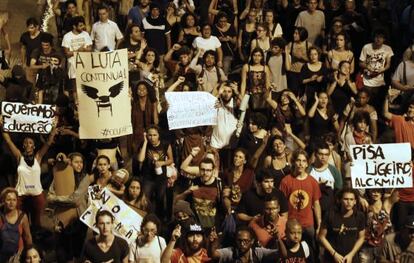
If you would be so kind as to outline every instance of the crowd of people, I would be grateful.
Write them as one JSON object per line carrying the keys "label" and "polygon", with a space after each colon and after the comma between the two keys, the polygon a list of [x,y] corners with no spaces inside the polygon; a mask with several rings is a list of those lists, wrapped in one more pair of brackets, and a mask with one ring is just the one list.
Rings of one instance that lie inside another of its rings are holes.
{"label": "crowd of people", "polygon": [[[157,263],[248,262],[405,263],[414,262],[414,187],[391,189],[352,189],[350,146],[360,144],[409,143],[414,150],[414,1],[410,0],[123,0],[53,0],[48,2],[53,10],[57,33],[45,32],[41,18],[31,17],[26,20],[27,31],[21,34],[20,64],[10,65],[11,44],[9,38],[13,17],[6,11],[0,13],[0,32],[2,39],[0,83],[5,90],[3,101],[56,105],[56,117],[52,131],[46,136],[2,131],[0,158],[0,262],[146,262]],[[80,139],[74,52],[110,52],[117,49],[128,49],[132,135],[109,139]],[[192,91],[208,92],[217,97],[217,125],[169,130],[165,92],[188,92]],[[91,201],[91,193],[97,198],[106,188],[143,218],[136,240],[130,243],[115,234],[114,215],[106,210],[97,211],[95,218],[96,233],[79,220]]]}

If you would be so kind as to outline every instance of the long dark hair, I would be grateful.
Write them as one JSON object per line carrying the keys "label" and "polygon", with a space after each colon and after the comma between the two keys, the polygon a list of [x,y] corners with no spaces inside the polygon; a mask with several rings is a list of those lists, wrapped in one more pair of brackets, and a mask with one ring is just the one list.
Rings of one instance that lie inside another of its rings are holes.
{"label": "long dark hair", "polygon": [[342,200],[343,196],[347,193],[350,193],[354,195],[356,202],[355,206],[353,207],[354,215],[356,214],[356,211],[360,210],[361,206],[360,207],[359,196],[360,196],[358,191],[354,189],[346,187],[337,192],[336,197],[336,209],[339,213],[341,210],[342,204]]}
{"label": "long dark hair", "polygon": [[145,48],[143,55],[141,57],[140,61],[144,63],[146,63],[146,56],[148,53],[149,52],[154,52],[155,56],[155,58],[153,66],[154,68],[158,68],[160,62],[160,58],[158,53],[157,52],[154,48],[146,47],[148,48]]}
{"label": "long dark hair", "polygon": [[254,54],[259,52],[262,56],[262,58],[260,62],[260,65],[265,65],[265,55],[263,51],[260,47],[257,47],[253,49],[250,54],[249,64],[252,65],[253,65],[253,56]]}
{"label": "long dark hair", "polygon": [[149,100],[153,103],[157,101],[157,100],[154,88],[151,86],[145,81],[142,80],[132,86],[132,97],[134,102],[139,102],[139,97],[137,93],[138,89],[138,88],[140,85],[144,85],[146,87],[147,91],[147,95]]}
{"label": "long dark hair", "polygon": [[138,196],[135,201],[136,205],[137,208],[142,210],[147,211],[148,210],[149,202],[147,198],[143,189],[143,184],[140,179],[136,177],[132,177],[126,184],[124,198],[127,201],[132,201],[132,197],[129,194],[129,189],[130,185],[134,182],[138,182],[139,183],[141,188]]}

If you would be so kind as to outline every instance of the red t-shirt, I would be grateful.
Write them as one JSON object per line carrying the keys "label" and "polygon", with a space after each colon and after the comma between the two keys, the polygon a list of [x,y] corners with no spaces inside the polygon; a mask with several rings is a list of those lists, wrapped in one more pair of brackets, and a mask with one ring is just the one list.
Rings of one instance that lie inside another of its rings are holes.
{"label": "red t-shirt", "polygon": [[320,199],[321,194],[318,182],[311,176],[309,174],[304,180],[299,180],[292,176],[288,175],[281,180],[280,189],[285,195],[288,200],[289,210],[288,214],[289,218],[297,219],[304,228],[310,227],[314,226],[314,220],[312,208],[314,203]]}
{"label": "red t-shirt", "polygon": [[208,257],[207,250],[203,248],[200,251],[189,257],[186,257],[181,249],[177,248],[179,249],[174,249],[170,259],[171,263],[199,263],[210,262],[211,258]]}
{"label": "red t-shirt", "polygon": [[[255,233],[257,237],[258,240],[263,247],[267,247],[268,243],[274,238],[270,235],[266,229],[264,222],[263,216],[260,217],[253,220],[249,223],[249,227],[251,227]],[[284,239],[285,237],[286,224],[287,220],[286,217],[281,217],[279,216],[277,224],[276,222],[275,224],[278,231],[278,235],[279,239]]]}
{"label": "red t-shirt", "polygon": [[392,115],[391,123],[395,133],[396,141],[397,143],[408,142],[411,144],[411,148],[414,148],[414,125],[411,121],[406,121],[404,117],[399,115]]}
{"label": "red t-shirt", "polygon": [[[414,186],[409,188],[404,188],[398,189],[399,195],[399,200],[405,202],[414,202]],[[414,169],[412,172],[413,181],[414,183]]]}

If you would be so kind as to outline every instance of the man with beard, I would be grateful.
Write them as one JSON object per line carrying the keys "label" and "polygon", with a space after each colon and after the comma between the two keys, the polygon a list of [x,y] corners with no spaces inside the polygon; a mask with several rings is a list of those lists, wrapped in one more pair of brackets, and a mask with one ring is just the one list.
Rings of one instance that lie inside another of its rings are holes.
{"label": "man with beard", "polygon": [[252,220],[258,219],[263,212],[265,208],[265,201],[266,195],[270,194],[275,196],[275,198],[279,200],[280,211],[278,212],[280,216],[287,218],[288,214],[288,203],[286,198],[284,194],[279,190],[274,188],[274,180],[273,175],[268,172],[268,170],[260,170],[256,175],[256,189],[250,190],[243,195],[240,203],[237,208],[237,219],[247,224]]}
{"label": "man with beard", "polygon": [[218,109],[218,120],[217,125],[213,127],[213,132],[211,138],[211,146],[216,149],[220,149],[221,155],[228,156],[229,159],[232,153],[228,148],[222,149],[228,145],[231,137],[236,129],[237,119],[239,115],[239,109],[240,103],[242,99],[238,91],[238,87],[237,83],[227,81],[222,83],[218,90],[217,96],[220,103],[220,107]]}
{"label": "man with beard", "polygon": [[69,82],[67,88],[71,90],[74,97],[77,102],[76,84],[75,86],[76,73],[74,52],[87,52],[92,50],[92,40],[88,33],[85,30],[85,22],[84,18],[80,16],[76,16],[71,19],[72,23],[72,30],[64,35],[62,42],[62,46],[67,59],[68,73]]}
{"label": "man with beard", "polygon": [[172,231],[173,232],[177,225],[181,225],[181,229],[187,230],[190,224],[195,224],[196,222],[195,216],[192,210],[190,204],[186,201],[182,200],[178,200],[174,205],[173,210],[173,217],[166,230],[166,234],[162,236],[171,236]]}
{"label": "man with beard", "polygon": [[204,232],[201,226],[197,224],[190,224],[184,236],[184,238],[178,248],[174,249],[174,247],[177,241],[181,236],[181,226],[177,225],[172,234],[171,239],[163,253],[161,259],[161,263],[186,263],[190,262],[195,263],[199,263],[210,262],[211,259],[208,256],[207,251],[204,247]]}
{"label": "man with beard", "polygon": [[142,25],[142,21],[148,14],[150,10],[149,6],[150,2],[150,0],[140,0],[138,5],[136,5],[129,10],[128,15],[128,25],[135,24],[139,25],[140,26]]}
{"label": "man with beard", "polygon": [[139,25],[135,24],[130,24],[127,29],[124,40],[120,44],[118,48],[120,49],[127,48],[128,52],[129,68],[129,80],[131,86],[135,85],[139,82],[140,78],[140,72],[137,63],[139,54],[143,52],[146,47],[146,42],[144,38]]}
{"label": "man with beard", "polygon": [[214,231],[210,236],[210,241],[212,242],[211,253],[212,258],[219,260],[220,263],[239,263],[260,262],[264,262],[264,258],[275,258],[278,251],[277,249],[270,249],[259,247],[254,247],[255,241],[255,236],[253,231],[250,227],[242,226],[236,232],[235,243],[235,247],[229,247],[217,249],[219,243],[217,236]]}
{"label": "man with beard", "polygon": [[215,164],[210,158],[204,158],[199,165],[200,177],[193,180],[193,184],[181,194],[177,195],[176,200],[184,200],[188,198],[202,227],[207,228],[213,228],[217,223],[221,201],[222,189],[221,179],[213,177]]}
{"label": "man with beard", "polygon": [[357,209],[357,203],[359,196],[358,192],[353,189],[344,189],[338,193],[339,201],[339,207],[330,210],[324,218],[319,234],[319,238],[321,243],[325,249],[324,258],[323,262],[344,262],[348,263],[355,262],[359,262],[358,257],[358,252],[364,243],[365,237],[365,224],[366,222],[364,213]]}
{"label": "man with beard", "polygon": [[[197,53],[192,60],[190,64],[190,68],[193,69],[198,77],[198,90],[213,93],[221,83],[227,80],[227,78],[224,72],[218,65],[218,56],[216,51],[210,50],[205,51],[200,47]],[[197,64],[202,56],[203,65]]]}

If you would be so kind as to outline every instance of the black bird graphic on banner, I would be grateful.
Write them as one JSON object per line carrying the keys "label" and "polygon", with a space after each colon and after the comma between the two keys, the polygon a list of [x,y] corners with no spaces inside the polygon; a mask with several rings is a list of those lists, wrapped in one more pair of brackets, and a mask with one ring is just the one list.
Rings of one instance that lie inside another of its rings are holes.
{"label": "black bird graphic on banner", "polygon": [[113,114],[112,109],[112,105],[110,101],[110,98],[114,98],[119,95],[122,89],[123,89],[124,83],[123,81],[122,81],[118,83],[109,88],[109,95],[99,96],[98,95],[99,90],[96,88],[82,84],[82,86],[81,84],[82,90],[85,94],[96,102],[97,108],[98,118],[100,115],[100,110],[109,108],[112,117]]}

